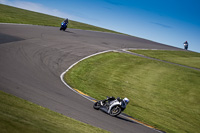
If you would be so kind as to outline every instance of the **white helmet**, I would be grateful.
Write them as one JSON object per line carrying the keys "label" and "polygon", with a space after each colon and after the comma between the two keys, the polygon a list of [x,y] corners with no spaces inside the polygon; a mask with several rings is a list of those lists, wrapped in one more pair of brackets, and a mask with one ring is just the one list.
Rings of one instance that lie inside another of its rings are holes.
{"label": "white helmet", "polygon": [[129,99],[125,97],[123,100],[127,105],[129,103]]}

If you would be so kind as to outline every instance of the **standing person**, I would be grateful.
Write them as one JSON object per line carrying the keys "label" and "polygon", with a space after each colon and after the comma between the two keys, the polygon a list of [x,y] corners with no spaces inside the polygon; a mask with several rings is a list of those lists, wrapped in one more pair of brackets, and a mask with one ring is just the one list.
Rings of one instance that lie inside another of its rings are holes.
{"label": "standing person", "polygon": [[184,49],[187,50],[188,48],[188,42],[186,40],[184,43]]}

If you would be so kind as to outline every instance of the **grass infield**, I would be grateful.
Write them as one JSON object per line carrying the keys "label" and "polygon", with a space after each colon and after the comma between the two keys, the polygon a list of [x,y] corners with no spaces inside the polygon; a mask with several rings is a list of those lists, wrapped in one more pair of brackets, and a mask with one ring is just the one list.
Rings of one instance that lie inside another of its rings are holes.
{"label": "grass infield", "polygon": [[200,53],[193,52],[187,51],[175,51],[159,50],[129,50],[132,52],[144,55],[150,57],[156,58],[158,59],[167,61],[179,64],[188,66],[196,68],[200,68]]}
{"label": "grass infield", "polygon": [[[143,122],[162,130],[169,132],[199,132],[200,116],[200,83],[199,85],[200,77],[200,72],[198,71],[178,66],[167,63],[151,60],[136,56],[123,53],[116,53],[112,52],[110,53],[106,53],[92,57],[82,61],[75,66],[67,73],[65,75],[64,79],[69,85],[96,99],[103,99],[107,96],[123,97],[127,97],[130,99],[130,103],[124,112]],[[178,55],[173,58],[179,58]],[[187,57],[192,59],[194,57]]]}
{"label": "grass infield", "polygon": [[65,133],[63,132],[72,133],[106,133],[107,131],[89,125],[70,118],[58,113],[52,111],[48,109],[37,105],[27,101],[8,94],[1,91],[0,92],[0,132],[3,133],[20,133],[24,132],[29,133]]}
{"label": "grass infield", "polygon": [[[38,25],[51,26],[60,27],[61,23],[64,19],[65,18],[61,18],[49,15],[36,12],[26,10],[1,4],[0,5],[0,23],[11,23],[28,24]],[[115,33],[122,34],[122,33],[98,27],[83,23],[71,20],[69,19],[69,23],[68,28],[78,29],[89,30],[98,31]],[[67,15],[66,18],[68,17]]]}

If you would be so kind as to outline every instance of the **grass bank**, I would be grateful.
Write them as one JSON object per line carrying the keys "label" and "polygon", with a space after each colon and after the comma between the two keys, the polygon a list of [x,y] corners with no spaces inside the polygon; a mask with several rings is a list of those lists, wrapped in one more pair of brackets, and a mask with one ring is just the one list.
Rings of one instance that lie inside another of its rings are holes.
{"label": "grass bank", "polygon": [[[0,23],[11,23],[28,24],[38,25],[51,26],[60,27],[61,22],[65,19],[45,14],[35,12],[22,9],[5,5],[1,4],[0,5]],[[82,23],[75,21],[69,19],[69,23],[68,28],[78,29],[89,30],[107,32],[116,33],[121,34],[121,33],[106,29],[94,26],[88,24]],[[65,16],[66,18],[69,16]]]}
{"label": "grass bank", "polygon": [[185,68],[170,64],[143,58],[123,53],[116,53],[112,52],[110,53],[106,53],[92,57],[81,62],[76,65],[66,74],[64,78],[67,83],[74,88],[78,89],[87,94],[97,99],[104,99],[105,96],[126,97],[130,98],[130,103],[124,112],[146,123],[168,132],[192,132],[196,133],[199,132],[200,116],[200,83],[199,85],[200,77],[200,72],[198,71]]}
{"label": "grass bank", "polygon": [[0,132],[3,133],[14,133],[12,132],[19,133],[25,132],[32,133],[65,133],[63,132],[72,133],[105,133],[108,131],[103,130],[75,120],[60,114],[52,111],[48,109],[37,105],[8,94],[1,91],[0,92]]}
{"label": "grass bank", "polygon": [[179,64],[188,66],[196,68],[200,68],[200,53],[193,52],[187,51],[175,51],[159,50],[129,50],[132,52],[140,54],[151,57],[158,59],[167,61]]}

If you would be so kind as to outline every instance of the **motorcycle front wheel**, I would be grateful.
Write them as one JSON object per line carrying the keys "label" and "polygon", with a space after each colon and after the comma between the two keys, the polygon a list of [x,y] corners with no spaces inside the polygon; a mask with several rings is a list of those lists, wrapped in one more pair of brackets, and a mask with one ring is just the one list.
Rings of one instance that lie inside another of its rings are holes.
{"label": "motorcycle front wheel", "polygon": [[63,31],[67,30],[65,29],[67,28],[63,28]]}
{"label": "motorcycle front wheel", "polygon": [[112,109],[110,111],[110,115],[112,116],[116,116],[120,114],[121,112],[121,107],[117,106],[116,106],[112,107]]}
{"label": "motorcycle front wheel", "polygon": [[99,110],[101,106],[100,101],[98,101],[94,103],[93,108],[97,110]]}

